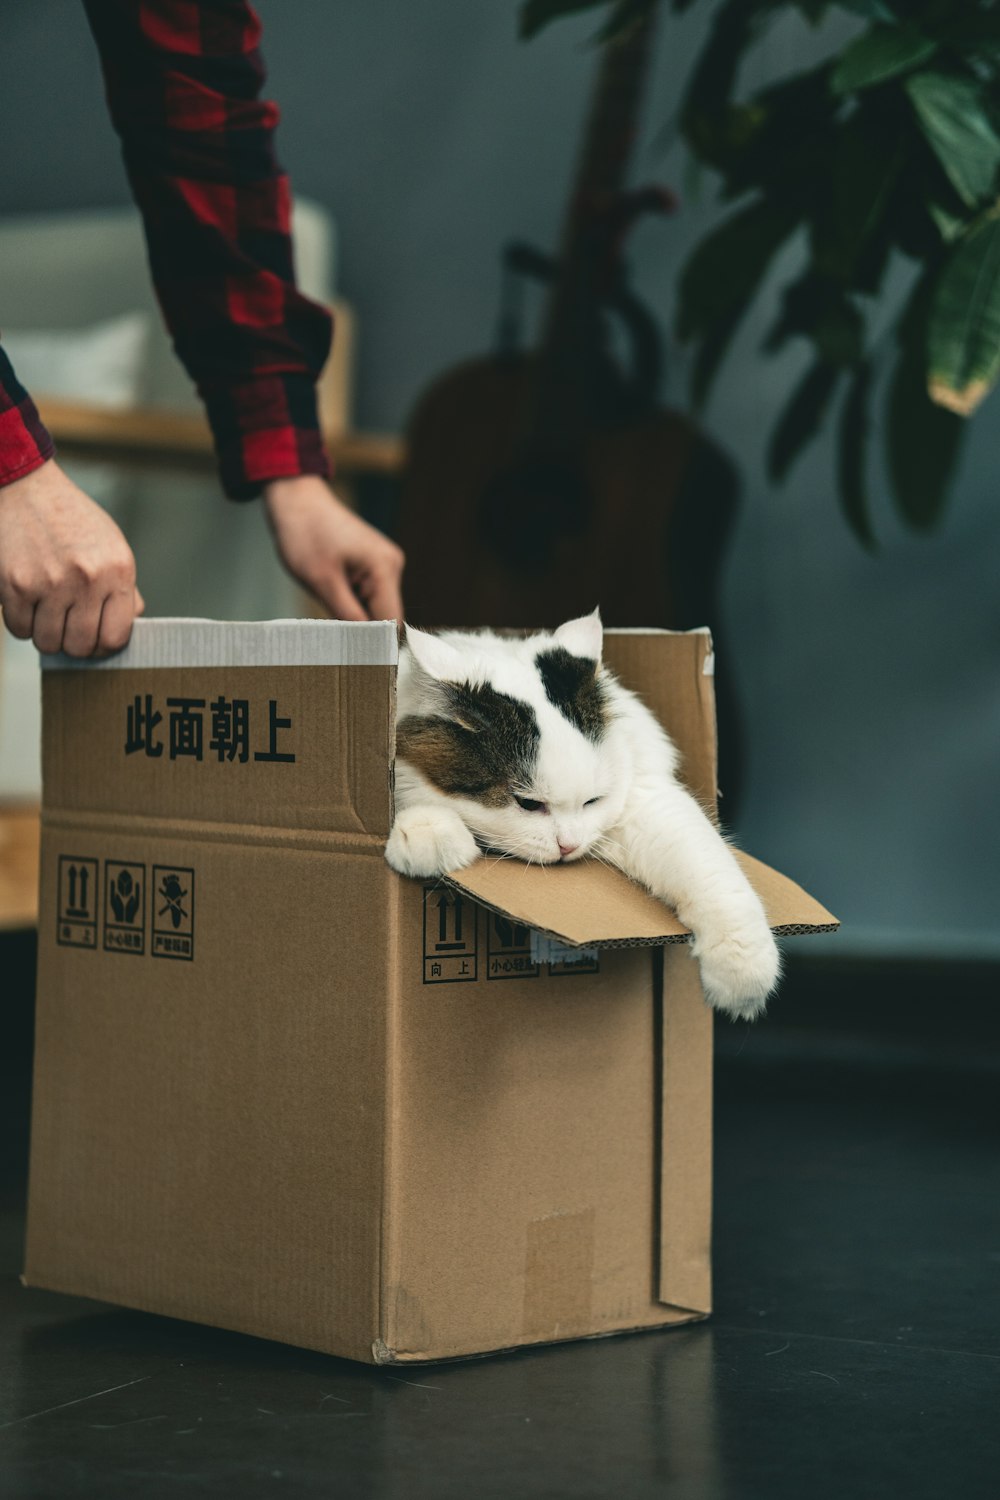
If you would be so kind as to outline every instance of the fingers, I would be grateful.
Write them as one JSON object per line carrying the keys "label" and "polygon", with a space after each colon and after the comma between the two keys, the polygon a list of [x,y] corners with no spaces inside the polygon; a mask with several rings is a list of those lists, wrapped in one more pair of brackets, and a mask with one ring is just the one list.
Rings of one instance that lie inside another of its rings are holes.
{"label": "fingers", "polygon": [[102,601],[94,594],[68,605],[56,598],[43,599],[35,607],[32,621],[27,624],[16,615],[13,621],[5,614],[9,628],[23,639],[31,638],[39,651],[48,654],[61,652],[74,657],[107,656],[120,650],[128,643],[136,610],[136,591],[117,590]]}
{"label": "fingers", "polygon": [[34,611],[33,602],[12,595],[4,601],[2,612],[3,623],[11,634],[18,639],[26,640],[31,639]]}
{"label": "fingers", "polygon": [[116,523],[63,473],[52,459],[22,478],[0,486],[0,599],[8,628],[22,639],[32,639],[39,650],[48,654],[62,650],[78,658],[122,648],[128,639],[135,614],[144,606],[135,588],[135,560],[126,540]]}
{"label": "fingers", "polygon": [[110,655],[120,650],[128,643],[136,610],[137,591],[133,588],[118,590],[109,596],[104,602],[96,645],[96,654],[100,656]]}
{"label": "fingers", "polygon": [[65,628],[67,611],[66,599],[55,595],[48,595],[40,599],[35,606],[31,633],[31,637],[38,651],[47,654],[56,653],[61,650]]}
{"label": "fingers", "polygon": [[365,589],[365,601],[369,617],[374,620],[396,620],[400,622],[403,618],[403,606],[399,578],[398,574],[375,574],[368,579]]}
{"label": "fingers", "polygon": [[304,475],[273,482],[265,488],[267,515],[282,561],[289,572],[314,593],[336,618],[348,621],[402,618],[400,583],[405,557],[397,545],[346,507],[319,476]]}
{"label": "fingers", "polygon": [[314,589],[321,601],[331,612],[335,618],[348,621],[366,621],[369,617],[363,605],[352,589],[343,571],[336,570],[327,574],[322,581],[314,584]]}
{"label": "fingers", "polygon": [[359,569],[353,581],[356,592],[362,598],[370,619],[403,621],[403,604],[401,592],[401,580],[405,564],[405,555],[399,547],[378,533],[371,531],[367,556],[358,557]]}
{"label": "fingers", "polygon": [[[81,601],[71,603],[65,611],[61,647],[40,649],[61,649],[73,657],[87,657],[93,654],[97,645],[102,616],[102,601],[98,595],[88,595]],[[36,611],[36,630],[39,616]]]}

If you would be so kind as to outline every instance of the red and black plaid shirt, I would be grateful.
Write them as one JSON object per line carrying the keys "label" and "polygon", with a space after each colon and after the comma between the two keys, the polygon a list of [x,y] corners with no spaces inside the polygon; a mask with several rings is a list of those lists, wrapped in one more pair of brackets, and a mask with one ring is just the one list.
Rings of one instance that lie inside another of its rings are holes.
{"label": "red and black plaid shirt", "polygon": [[[269,478],[330,473],[318,425],[315,384],[331,346],[329,313],[300,294],[293,283],[289,182],[275,160],[273,139],[279,111],[259,96],[266,75],[258,48],[261,24],[247,0],[83,0],[100,53],[110,109],[135,197],[142,213],[155,288],[178,355],[197,385],[213,431],[223,485],[232,498],[250,498]],[[51,457],[54,443],[0,348],[0,485],[14,481]]]}

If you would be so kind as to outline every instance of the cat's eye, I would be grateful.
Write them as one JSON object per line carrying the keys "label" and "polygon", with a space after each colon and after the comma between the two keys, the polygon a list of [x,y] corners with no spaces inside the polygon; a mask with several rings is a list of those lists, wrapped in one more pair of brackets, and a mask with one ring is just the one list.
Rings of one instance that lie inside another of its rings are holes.
{"label": "cat's eye", "polygon": [[547,810],[545,802],[533,799],[520,797],[515,794],[514,799],[523,810],[530,812],[544,812]]}
{"label": "cat's eye", "polygon": [[592,798],[585,802],[583,806],[588,807],[594,805],[604,799],[600,795]]}

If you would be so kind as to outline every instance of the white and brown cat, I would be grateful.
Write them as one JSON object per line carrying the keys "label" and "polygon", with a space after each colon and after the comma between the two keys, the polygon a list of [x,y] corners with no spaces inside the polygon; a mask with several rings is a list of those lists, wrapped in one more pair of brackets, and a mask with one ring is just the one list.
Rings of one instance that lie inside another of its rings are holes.
{"label": "white and brown cat", "polygon": [[761,904],[722,837],[677,777],[678,751],[651,712],[602,665],[602,625],[597,611],[548,633],[513,639],[486,632],[432,635],[409,627],[400,661],[397,716],[396,815],[385,855],[392,868],[407,876],[432,877],[465,867],[489,850],[539,865],[573,861],[592,855],[615,865],[677,911],[690,929],[707,1000],[732,1016],[751,1018],[760,1013],[779,975],[779,955]]}

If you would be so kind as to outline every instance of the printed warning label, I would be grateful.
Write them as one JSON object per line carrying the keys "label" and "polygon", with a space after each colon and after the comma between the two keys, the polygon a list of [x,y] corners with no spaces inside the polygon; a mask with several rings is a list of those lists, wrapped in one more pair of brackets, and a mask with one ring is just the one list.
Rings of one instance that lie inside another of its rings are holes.
{"label": "printed warning label", "polygon": [[478,908],[475,903],[450,888],[437,885],[424,886],[423,907],[423,980],[425,984],[436,983],[475,982],[478,974]]}
{"label": "printed warning label", "polygon": [[530,950],[533,961],[539,964],[546,963],[551,976],[599,972],[599,949],[595,947],[575,947],[563,944],[556,939],[533,930],[530,935]]}
{"label": "printed warning label", "polygon": [[539,965],[531,953],[531,932],[529,928],[499,913],[487,912],[487,980],[500,980],[534,978],[539,974]]}
{"label": "printed warning label", "polygon": [[142,955],[145,950],[145,864],[107,860],[105,864],[104,885],[104,933],[103,946],[105,951]]}
{"label": "printed warning label", "polygon": [[188,867],[154,865],[152,871],[152,929],[151,952],[154,957],[184,960],[194,960],[195,871]]}
{"label": "printed warning label", "polygon": [[97,860],[72,856],[60,856],[58,861],[57,944],[92,949],[97,948],[97,912],[99,896]]}

